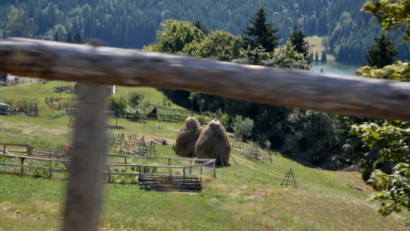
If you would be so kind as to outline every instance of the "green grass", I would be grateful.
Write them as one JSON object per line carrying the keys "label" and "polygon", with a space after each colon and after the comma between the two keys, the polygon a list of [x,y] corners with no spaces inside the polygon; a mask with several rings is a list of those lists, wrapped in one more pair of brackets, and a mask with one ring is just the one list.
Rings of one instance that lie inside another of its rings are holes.
{"label": "green grass", "polygon": [[[324,50],[325,50],[324,46],[322,44],[322,37],[314,36],[310,37],[308,37],[307,36],[306,41],[308,41],[310,47],[310,51],[315,55],[317,51],[320,59],[323,51]],[[335,61],[335,59],[333,55],[329,54],[327,54],[327,60],[331,61]]]}
{"label": "green grass", "polygon": [[[239,164],[217,169],[217,179],[208,179],[202,192],[197,194],[148,192],[142,191],[135,185],[110,184],[106,186],[104,194],[104,204],[101,223],[101,230],[409,230],[405,226],[410,216],[406,213],[385,218],[377,214],[377,205],[367,201],[367,197],[373,190],[361,180],[359,173],[334,172],[305,167],[279,154],[273,156],[273,164],[248,159],[235,150],[233,155]],[[66,181],[0,174],[0,230],[57,230],[61,224],[66,185]],[[44,147],[56,148],[70,142],[72,129],[67,127],[69,117],[65,116],[48,121],[48,116],[56,112],[47,107],[44,102],[44,96],[60,96],[53,92],[53,86],[60,86],[60,81],[46,84],[0,89],[0,98],[7,99],[38,101],[40,108],[40,117],[8,116],[0,116],[0,142],[21,143]],[[150,139],[159,137],[164,138],[173,143],[176,135],[182,124],[160,123],[151,121],[146,123],[119,119],[119,128],[112,128],[115,134],[119,133],[144,135]],[[279,186],[290,167],[294,172],[299,188]],[[144,88],[136,88],[157,99],[161,99],[162,93],[154,89]],[[133,88],[120,88],[120,94],[124,94]],[[176,156],[168,151],[162,155]],[[110,119],[108,124],[113,125],[116,120]],[[359,187],[362,191],[350,188]]]}

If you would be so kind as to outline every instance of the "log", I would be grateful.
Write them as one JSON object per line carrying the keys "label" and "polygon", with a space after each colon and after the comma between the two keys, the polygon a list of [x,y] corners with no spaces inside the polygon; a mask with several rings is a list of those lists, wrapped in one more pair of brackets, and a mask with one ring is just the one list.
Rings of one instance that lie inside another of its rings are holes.
{"label": "log", "polygon": [[130,86],[144,86],[157,88],[188,89],[221,96],[235,98],[260,103],[314,110],[349,115],[389,119],[410,120],[410,108],[408,104],[410,97],[410,83],[342,76],[338,75],[289,70],[257,66],[247,66],[181,56],[144,52],[136,50],[68,44],[46,41],[15,38],[0,41],[0,72],[23,76],[27,76],[84,83]]}

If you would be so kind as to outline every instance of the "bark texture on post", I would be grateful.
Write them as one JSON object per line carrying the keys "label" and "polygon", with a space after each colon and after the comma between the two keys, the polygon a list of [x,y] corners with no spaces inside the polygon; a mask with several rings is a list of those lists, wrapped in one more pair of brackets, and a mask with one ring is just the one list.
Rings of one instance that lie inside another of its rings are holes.
{"label": "bark texture on post", "polygon": [[78,111],[75,128],[71,167],[64,216],[63,231],[96,231],[98,226],[104,177],[104,171],[106,163],[107,154],[106,119],[105,108],[107,93],[107,87],[100,85],[79,84],[79,94]]}
{"label": "bark texture on post", "polygon": [[175,89],[188,89],[221,96],[246,100],[253,102],[350,115],[389,119],[397,119],[410,121],[410,108],[408,104],[410,100],[410,83],[334,75],[256,66],[246,66],[229,63],[211,61],[173,55],[140,52],[136,50],[130,50],[106,47],[96,47],[84,45],[76,45],[45,41],[22,39],[9,39],[0,41],[0,72],[24,76],[41,77],[41,78],[111,85],[142,86]]}

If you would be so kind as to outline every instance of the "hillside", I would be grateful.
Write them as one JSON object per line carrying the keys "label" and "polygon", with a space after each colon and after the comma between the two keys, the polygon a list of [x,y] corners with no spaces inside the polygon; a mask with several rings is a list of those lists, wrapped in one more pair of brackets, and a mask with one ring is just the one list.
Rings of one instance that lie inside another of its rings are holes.
{"label": "hillside", "polygon": [[[366,48],[373,43],[373,38],[380,34],[380,29],[371,16],[359,11],[366,0],[347,0],[343,1],[329,0],[313,0],[307,1],[289,0],[263,0],[259,1],[247,0],[230,0],[226,1],[208,0],[180,1],[176,0],[162,1],[152,1],[148,0],[134,1],[128,0],[118,1],[74,0],[31,0],[27,1],[7,0],[0,3],[0,38],[15,36],[32,37],[51,40],[56,32],[64,36],[69,32],[81,31],[86,38],[99,38],[113,46],[137,48],[141,48],[155,41],[156,31],[163,20],[171,18],[193,22],[199,20],[212,30],[226,30],[236,35],[241,34],[248,21],[261,6],[265,7],[268,13],[268,20],[273,21],[275,27],[279,28],[280,37],[286,40],[294,26],[301,25],[306,33],[310,36],[316,35],[328,38],[326,48],[328,52],[333,54],[338,62],[360,65],[363,60]],[[394,33],[393,37],[399,47],[399,59],[408,59],[410,54],[408,46],[401,41],[399,33]]]}
{"label": "hillside", "polygon": [[[373,230],[407,230],[406,223],[410,217],[407,212],[385,218],[378,214],[376,204],[366,201],[368,195],[372,192],[372,188],[363,182],[359,172],[339,172],[325,171],[304,166],[278,153],[273,156],[273,164],[248,159],[235,150],[233,155],[240,165],[233,164],[229,167],[217,169],[217,179],[208,179],[202,192],[197,194],[181,193],[164,193],[140,191],[137,185],[109,184],[105,192],[101,230]],[[0,174],[0,230],[57,230],[61,221],[66,186],[66,182],[55,179],[48,179]],[[67,126],[70,117],[64,116],[49,120],[49,116],[56,113],[44,103],[45,97],[65,96],[65,94],[53,93],[53,87],[68,85],[62,82],[50,82],[52,83],[0,88],[0,99],[37,101],[40,109],[40,117],[12,116],[0,116],[0,141],[5,142],[29,144],[41,147],[59,148],[70,141],[71,128]],[[118,133],[145,135],[150,138],[161,137],[173,142],[178,131],[182,125],[177,123],[137,122],[119,119],[120,128],[113,128],[113,132]],[[131,88],[119,87],[119,94],[127,95],[130,90],[142,92],[154,101],[162,99],[162,93],[154,89],[146,88]],[[299,188],[279,186],[290,167],[294,172]],[[115,119],[110,119],[108,124],[113,125]]]}

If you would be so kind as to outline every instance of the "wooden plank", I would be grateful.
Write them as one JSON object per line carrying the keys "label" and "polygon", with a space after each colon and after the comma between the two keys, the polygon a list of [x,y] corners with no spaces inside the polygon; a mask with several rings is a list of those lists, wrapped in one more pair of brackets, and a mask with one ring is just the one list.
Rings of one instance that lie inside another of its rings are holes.
{"label": "wooden plank", "polygon": [[263,103],[350,115],[389,119],[410,120],[410,108],[408,104],[410,97],[410,83],[342,76],[325,73],[315,73],[304,71],[297,71],[257,66],[246,66],[180,56],[143,52],[123,49],[70,44],[26,39],[11,38],[0,42],[0,72],[9,73],[21,76],[42,77],[40,78],[112,85],[137,86],[145,86],[159,88],[186,89],[228,97]]}

